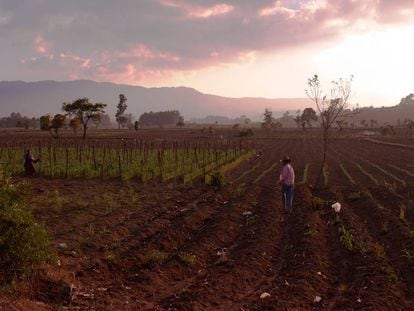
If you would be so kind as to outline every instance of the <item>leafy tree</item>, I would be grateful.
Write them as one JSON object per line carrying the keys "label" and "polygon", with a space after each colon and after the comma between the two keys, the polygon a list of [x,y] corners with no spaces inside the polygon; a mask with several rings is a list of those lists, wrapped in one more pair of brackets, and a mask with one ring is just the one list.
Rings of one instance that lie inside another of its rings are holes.
{"label": "leafy tree", "polygon": [[181,128],[184,126],[184,119],[181,115],[178,119],[178,120],[176,125]]}
{"label": "leafy tree", "polygon": [[352,76],[348,79],[343,79],[341,78],[337,81],[332,81],[332,85],[330,91],[330,98],[325,95],[321,86],[318,75],[314,75],[312,78],[308,79],[308,89],[304,90],[306,94],[315,105],[320,115],[321,122],[323,133],[323,156],[320,170],[315,184],[318,185],[323,172],[327,157],[327,150],[330,130],[334,122],[338,119],[346,116],[345,112],[349,105],[348,101],[351,94],[351,86],[353,78]]}
{"label": "leafy tree", "polygon": [[120,94],[119,97],[119,102],[117,106],[117,111],[115,115],[117,123],[118,123],[119,127],[119,129],[127,124],[128,120],[128,118],[124,116],[124,114],[127,108],[127,103],[126,105],[127,100],[126,96],[124,94]]}
{"label": "leafy tree", "polygon": [[272,111],[270,109],[266,108],[264,114],[263,113],[264,117],[262,124],[262,127],[268,129],[270,129],[274,120],[272,116]]}
{"label": "leafy tree", "polygon": [[301,120],[301,125],[304,131],[307,125],[308,129],[312,127],[312,121],[317,121],[318,119],[316,112],[313,108],[309,107],[304,109],[302,114],[300,118]]}
{"label": "leafy tree", "polygon": [[12,112],[10,115],[11,116],[0,118],[0,128],[8,128],[19,127],[27,129],[31,127],[33,128],[37,128],[39,124],[39,119],[26,117],[27,116],[23,116],[19,113]]}
{"label": "leafy tree", "polygon": [[405,127],[409,130],[410,134],[410,136],[412,136],[414,127],[414,121],[412,119],[406,118],[403,123]]}
{"label": "leafy tree", "polygon": [[59,136],[59,131],[65,124],[66,120],[66,116],[61,114],[57,114],[52,118],[51,119],[50,115],[41,116],[40,121],[40,126],[41,130],[48,131],[53,136],[51,137],[58,138]]}
{"label": "leafy tree", "polygon": [[368,124],[366,120],[364,119],[360,121],[361,126],[365,128],[368,127]]}
{"label": "leafy tree", "polygon": [[88,124],[91,119],[94,120],[99,119],[104,112],[104,108],[106,107],[106,104],[100,103],[90,103],[88,98],[80,98],[70,103],[63,103],[62,110],[68,113],[69,115],[74,116],[79,120],[83,128],[83,139],[86,139],[86,135],[88,127]]}
{"label": "leafy tree", "polygon": [[134,126],[135,131],[138,131],[139,129],[139,122],[137,121],[135,121]]}
{"label": "leafy tree", "polygon": [[75,118],[74,118],[70,120],[69,125],[72,129],[74,132],[75,137],[77,134],[77,129],[79,128],[80,124],[81,124],[79,119]]}
{"label": "leafy tree", "polygon": [[378,121],[376,120],[370,119],[372,120],[369,120],[370,127],[373,127],[378,126]]}
{"label": "leafy tree", "polygon": [[298,110],[297,113],[296,117],[293,120],[296,124],[299,129],[301,126],[301,121],[302,123],[301,119],[300,110]]}
{"label": "leafy tree", "polygon": [[111,129],[113,127],[112,124],[110,117],[108,114],[103,113],[103,114],[100,115],[99,122],[99,127],[105,129]]}
{"label": "leafy tree", "polygon": [[154,112],[150,111],[149,113],[145,113],[140,116],[139,121],[140,126],[176,126],[181,116],[179,111],[175,110],[170,110],[172,111],[168,111]]}

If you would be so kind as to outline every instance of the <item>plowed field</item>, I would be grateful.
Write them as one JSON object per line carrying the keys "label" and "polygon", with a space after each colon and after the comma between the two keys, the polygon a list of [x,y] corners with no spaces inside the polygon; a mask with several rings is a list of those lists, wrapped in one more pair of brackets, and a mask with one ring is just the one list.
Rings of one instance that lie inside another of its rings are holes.
{"label": "plowed field", "polygon": [[[330,142],[327,167],[319,188],[311,187],[320,171],[321,145],[317,138],[269,138],[256,141],[256,155],[226,173],[226,184],[222,189],[201,185],[174,186],[169,184],[146,185],[130,182],[33,178],[31,205],[37,218],[45,223],[60,258],[60,266],[46,267],[28,285],[24,282],[8,293],[2,293],[3,306],[13,305],[18,309],[52,309],[62,307],[103,310],[414,310],[414,149],[355,139],[337,139]],[[296,173],[296,182],[293,213],[287,213],[280,206],[278,179],[280,168],[279,159],[289,153]],[[340,202],[343,207],[337,216],[330,207],[333,202]],[[268,297],[260,299],[265,292]]]}

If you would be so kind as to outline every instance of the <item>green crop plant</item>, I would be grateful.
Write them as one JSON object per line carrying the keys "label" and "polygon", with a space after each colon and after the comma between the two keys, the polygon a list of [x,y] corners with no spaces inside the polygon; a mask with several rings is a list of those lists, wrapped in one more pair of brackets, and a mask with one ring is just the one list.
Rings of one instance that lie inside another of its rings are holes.
{"label": "green crop plant", "polygon": [[236,186],[232,189],[232,194],[231,194],[233,199],[238,199],[242,198],[246,191],[246,184],[244,183],[242,183]]}
{"label": "green crop plant", "polygon": [[408,224],[407,220],[405,216],[406,206],[404,204],[400,204],[399,208],[400,208],[399,214],[399,218],[403,223]]}
{"label": "green crop plant", "polygon": [[301,181],[297,184],[300,185],[305,185],[307,183],[309,176],[309,163],[307,163],[304,169]]}
{"label": "green crop plant", "polygon": [[180,260],[188,266],[193,266],[195,265],[197,260],[197,256],[193,254],[187,253],[179,253],[178,256]]}
{"label": "green crop plant", "polygon": [[312,207],[317,210],[320,210],[326,207],[327,207],[329,202],[319,197],[314,196],[312,199]]}
{"label": "green crop plant", "polygon": [[374,252],[377,258],[382,259],[384,259],[386,254],[385,255],[385,250],[383,246],[377,242],[378,243],[374,243],[373,250],[374,248]]}
{"label": "green crop plant", "polygon": [[250,227],[250,226],[254,225],[257,221],[257,215],[250,215],[246,217],[245,222],[246,226]]}
{"label": "green crop plant", "polygon": [[373,196],[369,190],[365,190],[364,189],[363,194],[369,197],[371,201],[375,204],[376,207],[380,209],[384,209],[384,206],[377,201]]}
{"label": "green crop plant", "polygon": [[357,184],[356,183],[352,176],[351,176],[345,168],[345,167],[341,162],[340,166],[341,170],[343,173],[347,178],[349,182],[353,185]]}
{"label": "green crop plant", "polygon": [[414,173],[412,172],[397,166],[392,164],[388,164],[388,166],[400,172],[407,174],[409,176],[414,177]]}
{"label": "green crop plant", "polygon": [[151,250],[146,254],[144,259],[144,263],[149,264],[161,264],[165,263],[168,259],[169,258],[169,254],[163,251],[157,250]]}
{"label": "green crop plant", "polygon": [[338,230],[341,244],[349,251],[352,251],[354,248],[354,238],[352,233],[351,230],[347,230],[344,226],[341,226]]}
{"label": "green crop plant", "polygon": [[[109,179],[120,179],[124,180],[135,179],[144,182],[162,182],[174,180],[178,177],[187,175],[186,179],[190,181],[199,176],[215,170],[219,170],[226,166],[230,169],[254,154],[250,143],[240,142],[237,147],[229,142],[219,142],[215,141],[203,143],[198,142],[190,143],[186,142],[180,143],[176,142],[172,143],[150,141],[132,142],[80,143],[76,142],[65,145],[56,142],[44,144],[39,142],[38,146],[30,146],[36,158],[42,159],[36,166],[38,175],[56,178]],[[24,147],[16,145],[8,144],[4,148],[5,152],[0,152],[0,161],[7,169],[6,174],[19,175],[25,173],[22,163]]]}
{"label": "green crop plant", "polygon": [[374,184],[378,186],[379,184],[377,179],[371,174],[364,169],[361,165],[357,164],[356,165],[361,172],[371,180]]}
{"label": "green crop plant", "polygon": [[308,237],[313,237],[317,236],[319,232],[317,231],[319,230],[313,229],[310,225],[306,225],[305,227],[306,231],[304,232],[304,236],[306,237],[310,236]]}
{"label": "green crop plant", "polygon": [[209,177],[209,180],[208,184],[214,187],[218,187],[219,188],[223,187],[225,183],[225,179],[223,175],[220,171],[216,171],[212,173],[211,173]]}
{"label": "green crop plant", "polygon": [[237,177],[235,180],[236,181],[240,180],[249,174],[255,171],[260,165],[261,164],[259,160],[258,163],[255,164],[251,169],[247,170]]}
{"label": "green crop plant", "polygon": [[257,183],[258,182],[265,176],[269,173],[276,168],[276,166],[280,165],[279,162],[277,162],[275,163],[267,169],[260,174],[254,181],[254,183]]}
{"label": "green crop plant", "polygon": [[380,166],[376,164],[372,163],[370,163],[372,166],[379,170],[386,175],[390,177],[401,184],[404,188],[406,186],[406,182],[388,171],[384,169]]}

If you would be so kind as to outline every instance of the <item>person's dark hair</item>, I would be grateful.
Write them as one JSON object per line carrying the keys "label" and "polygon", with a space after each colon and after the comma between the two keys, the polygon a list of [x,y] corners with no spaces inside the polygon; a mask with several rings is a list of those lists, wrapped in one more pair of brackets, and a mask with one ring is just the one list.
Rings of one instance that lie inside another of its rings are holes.
{"label": "person's dark hair", "polygon": [[280,160],[282,163],[290,163],[291,161],[291,160],[290,156],[286,155]]}

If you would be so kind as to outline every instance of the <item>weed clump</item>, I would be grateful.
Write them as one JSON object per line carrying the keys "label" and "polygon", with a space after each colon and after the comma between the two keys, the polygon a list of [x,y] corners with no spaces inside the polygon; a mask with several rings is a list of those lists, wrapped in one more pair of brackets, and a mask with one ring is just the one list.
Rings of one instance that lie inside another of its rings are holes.
{"label": "weed clump", "polygon": [[144,262],[148,264],[161,264],[167,261],[169,257],[169,254],[165,252],[158,250],[151,250],[145,257]]}
{"label": "weed clump", "polygon": [[24,183],[14,184],[0,170],[0,265],[3,269],[0,273],[0,282],[6,282],[11,281],[12,277],[16,277],[27,275],[31,273],[36,265],[43,263],[52,263],[56,258],[56,253],[52,250],[47,232],[41,225],[36,222],[30,211],[24,208],[28,194],[29,187]]}

